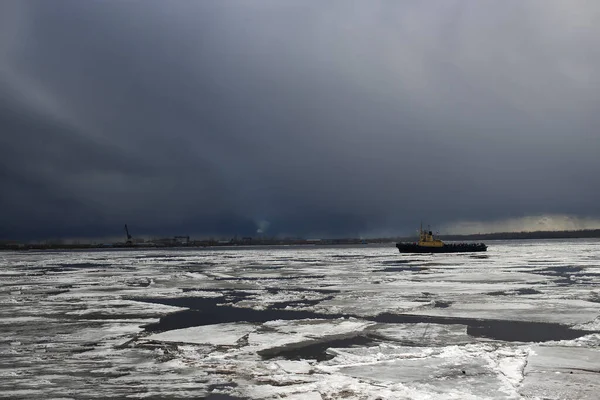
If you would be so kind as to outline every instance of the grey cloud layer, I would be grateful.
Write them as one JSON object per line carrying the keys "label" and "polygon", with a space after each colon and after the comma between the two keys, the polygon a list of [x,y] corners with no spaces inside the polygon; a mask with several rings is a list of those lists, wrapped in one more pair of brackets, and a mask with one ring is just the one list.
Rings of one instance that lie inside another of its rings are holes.
{"label": "grey cloud layer", "polygon": [[0,145],[0,177],[3,188],[0,236],[103,235],[119,230],[124,221],[148,233],[188,233],[250,234],[266,219],[272,234],[336,235],[411,231],[421,218],[442,224],[460,220],[484,220],[547,213],[600,217],[599,187],[593,184],[600,170],[599,156],[600,52],[597,46],[600,7],[593,2],[483,1],[350,3],[346,2],[191,2],[127,1],[84,2],[8,1],[0,4]]}

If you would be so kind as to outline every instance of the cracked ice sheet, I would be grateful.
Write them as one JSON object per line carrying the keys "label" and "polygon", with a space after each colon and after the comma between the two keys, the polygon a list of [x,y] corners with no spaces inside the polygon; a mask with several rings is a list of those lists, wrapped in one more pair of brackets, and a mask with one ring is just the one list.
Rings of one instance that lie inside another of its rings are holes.
{"label": "cracked ice sheet", "polygon": [[270,321],[262,325],[263,330],[251,333],[248,338],[248,342],[253,351],[283,347],[291,344],[320,341],[335,337],[341,337],[356,336],[360,334],[369,327],[374,325],[374,323],[357,320],[349,320],[340,319],[336,320],[328,320]]}
{"label": "cracked ice sheet", "polygon": [[[598,399],[598,376],[600,372],[600,352],[597,348],[599,338],[595,338],[596,347],[555,346],[541,345],[532,347],[532,352],[525,369],[525,375],[520,392],[525,396],[536,396],[546,399],[559,400]],[[579,338],[580,345],[586,341]]]}
{"label": "cracked ice sheet", "polygon": [[283,303],[288,302],[302,304],[305,302],[311,302],[321,300],[326,298],[330,295],[312,291],[302,291],[301,295],[298,292],[282,290],[273,293],[262,291],[255,291],[253,292],[248,290],[244,291],[249,294],[248,298],[235,303],[236,308],[237,307],[251,308],[257,310],[263,310],[278,303]]}
{"label": "cracked ice sheet", "polygon": [[259,385],[251,385],[241,393],[252,398],[270,399],[281,398],[291,399],[304,393],[319,393],[325,398],[375,399],[380,398],[411,399],[521,399],[517,391],[529,351],[527,347],[497,346],[489,344],[477,344],[433,348],[423,347],[407,347],[383,344],[366,348],[330,349],[337,357],[322,364],[308,363],[304,361],[274,361],[262,367],[253,366],[243,372],[252,374]]}
{"label": "cracked ice sheet", "polygon": [[[402,313],[412,313],[417,311],[426,314],[432,309],[432,315],[445,314],[445,309],[434,309],[435,301],[455,303],[469,302],[494,304],[502,301],[504,297],[490,296],[489,293],[536,287],[532,284],[524,285],[520,280],[514,283],[505,283],[441,282],[396,280],[391,282],[375,285],[368,283],[346,287],[332,299],[323,301],[313,307],[309,308],[317,312],[328,314],[337,313],[349,313],[361,316],[372,316],[383,312]],[[544,293],[544,300],[535,295],[522,295],[518,297],[521,301],[533,304],[538,304],[550,297]],[[593,309],[597,307],[590,302],[589,306]],[[579,305],[589,305],[583,302]]]}
{"label": "cracked ice sheet", "polygon": [[[465,378],[478,381],[498,398],[511,398],[509,393],[498,390],[513,370],[518,378],[519,350],[527,351],[528,347],[505,346],[502,342],[487,343],[490,359],[497,360],[505,349],[509,354],[494,368],[472,362],[477,347],[464,347],[465,343],[477,345],[479,340],[461,337],[462,326],[444,333],[444,327],[401,324],[368,328],[385,333],[381,343],[350,349],[331,348],[327,351],[338,356],[324,363],[311,360],[262,360],[255,352],[201,345],[166,344],[161,348],[119,346],[137,335],[144,318],[123,320],[123,336],[95,335],[94,331],[108,329],[106,319],[94,321],[83,315],[64,313],[98,307],[102,300],[125,300],[131,296],[172,297],[187,295],[182,289],[207,289],[219,293],[252,289],[255,305],[260,304],[261,292],[270,303],[270,289],[291,290],[334,289],[342,292],[332,294],[341,313],[359,309],[367,315],[375,315],[386,309],[404,309],[412,302],[423,311],[452,312],[462,303],[470,304],[473,310],[478,303],[489,304],[482,312],[493,313],[491,304],[496,303],[496,314],[507,318],[519,308],[504,313],[500,308],[515,303],[538,305],[547,304],[549,313],[555,305],[564,303],[561,313],[577,314],[584,304],[570,300],[598,301],[600,247],[597,241],[529,241],[525,242],[491,243],[486,258],[478,259],[462,256],[403,257],[393,248],[378,247],[290,249],[239,251],[170,251],[19,253],[0,253],[7,272],[0,281],[0,318],[53,317],[50,321],[17,321],[1,325],[11,341],[0,344],[8,374],[0,380],[3,395],[23,398],[56,397],[126,397],[160,396],[164,398],[203,397],[211,385],[238,384],[220,392],[252,398],[297,398],[398,399],[479,398],[460,386],[462,378],[452,377],[458,385],[442,393],[437,388],[450,378],[441,375],[423,383],[416,377],[410,382],[355,377],[344,373],[344,368],[392,363],[395,368],[409,367],[421,359],[432,361],[423,369],[435,371],[441,364],[452,368],[450,352],[440,352],[446,347],[459,346],[454,359],[480,368],[483,373]],[[523,382],[527,391],[520,396],[557,398],[550,393],[566,374],[553,368],[567,365],[573,372],[564,380],[594,376],[584,359],[569,350],[557,351],[532,361],[533,368]],[[209,273],[240,279],[253,268],[264,269],[277,264],[282,276],[298,276],[294,279],[249,281],[215,280]],[[544,352],[561,347],[575,347],[581,356],[599,345],[599,339],[592,334],[571,342],[546,342]],[[546,267],[583,267],[577,278],[566,283],[564,277],[533,273]],[[82,268],[72,273],[54,272],[54,265],[62,263],[109,263],[112,267]],[[562,387],[563,398],[587,398],[580,388],[592,384],[598,392],[598,383],[586,378],[580,387]],[[423,271],[381,272],[386,266],[407,265],[430,268]],[[51,292],[64,286],[74,296],[67,300]],[[540,294],[519,294],[514,290],[533,288]],[[511,296],[489,296],[487,292],[510,291]],[[597,330],[596,320],[582,323],[590,330]],[[448,308],[434,308],[437,299],[450,304]],[[313,308],[326,312],[329,308],[326,302]],[[207,277],[185,274],[201,269]],[[410,347],[402,347],[406,338],[414,338]],[[324,275],[323,279],[306,279],[307,275]],[[119,310],[119,302],[110,304],[109,308]],[[592,352],[589,359],[592,364],[597,354]],[[290,307],[309,309],[301,304]],[[489,275],[489,282],[480,282]],[[193,263],[205,264],[194,268]]]}
{"label": "cracked ice sheet", "polygon": [[356,336],[375,323],[355,320],[341,320],[325,320],[271,321],[263,324],[231,323],[202,326],[173,330],[144,337],[142,341],[172,342],[179,343],[202,344],[217,346],[235,346],[246,336],[247,344],[238,346],[242,352],[255,352],[266,349],[279,348],[294,344],[314,342],[332,337],[349,336]]}
{"label": "cracked ice sheet", "polygon": [[100,300],[89,300],[87,303],[87,308],[83,310],[68,311],[64,315],[77,315],[84,318],[87,316],[104,316],[108,318],[113,317],[133,316],[140,317],[146,316],[150,318],[153,317],[159,317],[166,314],[178,311],[186,310],[187,308],[154,303],[154,304],[129,300],[108,300],[102,299]]}
{"label": "cracked ice sheet", "polygon": [[357,292],[344,293],[337,295],[334,299],[322,301],[317,305],[313,307],[307,307],[306,309],[325,314],[334,314],[345,313],[363,317],[368,316],[373,316],[380,313],[387,312],[403,313],[424,307],[431,306],[431,300],[409,299],[402,295],[397,293],[373,292],[368,291],[366,292],[355,291]]}
{"label": "cracked ice sheet", "polygon": [[[520,347],[498,346],[487,344],[470,344],[461,346],[449,346],[438,348],[408,348],[389,345],[372,350],[371,355],[364,349],[335,350],[345,356],[329,361],[333,365],[321,367],[325,370],[333,370],[360,379],[367,379],[385,384],[395,383],[421,390],[421,392],[459,398],[519,398],[517,387],[523,377],[523,372],[528,354],[527,348]],[[358,352],[363,358],[358,363],[356,357],[350,358],[355,363],[350,365],[336,364],[350,356],[356,356]],[[433,380],[436,385],[430,385]]]}
{"label": "cracked ice sheet", "polygon": [[477,341],[476,339],[468,335],[466,326],[457,324],[447,325],[442,325],[426,323],[408,323],[404,324],[383,324],[378,326],[375,331],[379,335],[387,339],[403,343],[427,344],[431,346],[441,346],[451,344],[465,344]]}
{"label": "cracked ice sheet", "polygon": [[172,330],[147,336],[142,340],[147,341],[168,342],[197,344],[204,344],[216,346],[233,346],[246,335],[256,330],[256,326],[252,324],[235,323],[229,324],[222,324],[202,326]]}
{"label": "cracked ice sheet", "polygon": [[[337,357],[322,364],[311,360],[277,360],[262,363],[252,354],[261,349],[286,346],[346,334],[354,335],[367,328],[374,332],[397,339],[410,334],[412,328],[423,328],[425,324],[413,324],[400,333],[394,326],[372,324],[356,320],[337,320],[333,321],[311,320],[307,321],[272,321],[260,327],[248,324],[225,324],[176,330],[147,337],[143,340],[163,340],[167,341],[238,345],[240,350],[217,354],[206,347],[201,354],[198,347],[182,364],[171,364],[173,368],[187,368],[195,362],[199,366],[208,362],[217,369],[233,368],[237,376],[244,376],[252,379],[238,383],[243,387],[234,393],[253,398],[279,398],[292,399],[319,395],[323,398],[398,398],[415,399],[454,398],[458,399],[519,398],[516,387],[522,379],[522,372],[528,352],[527,346],[504,346],[493,344],[476,344],[428,347],[399,346],[387,343],[362,348],[328,349]],[[432,335],[442,341],[444,335],[462,340],[465,328],[461,325],[428,327]],[[242,345],[240,339],[248,333],[248,346]],[[199,340],[198,335],[204,335],[207,339]],[[219,336],[228,338],[225,344]]]}
{"label": "cracked ice sheet", "polygon": [[461,303],[454,303],[446,308],[434,308],[411,311],[411,314],[431,316],[489,319],[559,323],[569,325],[582,324],[594,321],[600,312],[600,303],[595,303],[582,300],[528,300],[517,297],[504,300],[481,298],[481,301],[472,301]]}

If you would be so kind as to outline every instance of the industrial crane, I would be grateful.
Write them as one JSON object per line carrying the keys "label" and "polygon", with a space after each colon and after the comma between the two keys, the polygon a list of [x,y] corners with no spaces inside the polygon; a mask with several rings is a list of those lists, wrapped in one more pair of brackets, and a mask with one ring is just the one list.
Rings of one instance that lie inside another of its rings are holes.
{"label": "industrial crane", "polygon": [[127,237],[127,239],[126,244],[131,245],[132,243],[132,237],[129,232],[128,229],[127,224],[124,225],[126,226],[124,226]]}

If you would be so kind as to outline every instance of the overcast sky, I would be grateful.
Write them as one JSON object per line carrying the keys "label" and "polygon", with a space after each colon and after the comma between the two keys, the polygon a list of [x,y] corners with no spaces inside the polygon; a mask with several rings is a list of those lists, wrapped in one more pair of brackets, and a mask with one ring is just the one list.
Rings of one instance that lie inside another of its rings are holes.
{"label": "overcast sky", "polygon": [[592,226],[600,217],[600,1],[507,0],[503,1],[240,1],[2,0],[0,10],[0,238],[23,239],[120,235],[126,222],[134,234],[251,235],[261,228],[269,235],[346,236],[413,233],[421,220],[434,226],[485,229],[505,221],[537,221],[538,215]]}

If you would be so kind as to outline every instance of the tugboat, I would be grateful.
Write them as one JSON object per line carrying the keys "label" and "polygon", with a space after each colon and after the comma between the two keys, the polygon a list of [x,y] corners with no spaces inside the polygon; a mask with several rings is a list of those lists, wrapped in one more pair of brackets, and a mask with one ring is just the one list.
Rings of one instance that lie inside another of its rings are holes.
{"label": "tugboat", "polygon": [[421,225],[419,232],[419,242],[401,242],[396,244],[396,246],[399,250],[400,253],[445,253],[468,252],[482,252],[487,250],[487,246],[483,243],[457,243],[447,244],[440,240],[435,238],[431,230],[423,230]]}

